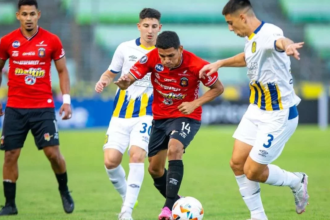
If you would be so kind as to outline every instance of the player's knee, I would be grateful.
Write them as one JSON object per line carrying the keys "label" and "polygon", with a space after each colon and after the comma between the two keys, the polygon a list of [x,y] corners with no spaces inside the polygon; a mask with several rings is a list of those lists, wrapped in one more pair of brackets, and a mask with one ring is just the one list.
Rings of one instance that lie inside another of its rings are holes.
{"label": "player's knee", "polygon": [[20,151],[18,150],[9,150],[11,151],[6,151],[5,154],[4,163],[7,164],[12,164],[16,163],[20,154]]}
{"label": "player's knee", "polygon": [[165,169],[158,166],[153,166],[150,164],[149,163],[148,171],[150,175],[154,178],[158,178],[162,176],[164,171],[164,170]]}
{"label": "player's knee", "polygon": [[171,159],[181,159],[183,154],[184,150],[183,146],[178,144],[173,144],[169,146],[168,151],[168,158]]}
{"label": "player's knee", "polygon": [[260,173],[254,170],[249,168],[250,167],[244,167],[244,173],[247,178],[248,179],[252,181],[259,181]]}
{"label": "player's knee", "polygon": [[135,152],[130,154],[130,163],[143,163],[145,159],[146,155],[146,152],[145,151],[141,149],[141,151]]}
{"label": "player's knee", "polygon": [[110,158],[106,158],[104,161],[104,164],[107,169],[114,169],[118,167],[120,163],[116,161],[111,160]]}
{"label": "player's knee", "polygon": [[240,161],[237,161],[233,159],[230,160],[230,165],[231,169],[235,172],[236,171],[243,171],[244,167],[244,163]]}
{"label": "player's knee", "polygon": [[57,162],[62,160],[64,159],[60,153],[55,151],[50,151],[46,153],[46,155],[50,162],[51,161],[53,163],[57,163]]}

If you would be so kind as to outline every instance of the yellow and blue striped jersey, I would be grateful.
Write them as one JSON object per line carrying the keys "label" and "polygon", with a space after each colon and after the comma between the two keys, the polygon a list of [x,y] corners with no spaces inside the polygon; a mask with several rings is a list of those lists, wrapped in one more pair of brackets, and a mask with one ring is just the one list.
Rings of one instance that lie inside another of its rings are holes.
{"label": "yellow and blue striped jersey", "polygon": [[299,103],[301,99],[295,95],[293,84],[293,79],[291,73],[291,66],[290,57],[283,51],[279,51],[276,47],[276,39],[284,38],[282,29],[274,25],[262,22],[262,23],[246,41],[244,53],[245,53],[245,59],[248,70],[247,74],[250,79],[250,103],[257,105],[260,109],[270,111],[287,109]]}
{"label": "yellow and blue striped jersey", "polygon": [[[137,81],[126,90],[117,89],[116,95],[114,100],[114,104],[113,117],[125,118],[142,117],[140,116],[151,115],[152,117],[152,112],[151,108],[153,99],[153,90],[150,79],[150,72],[142,79]],[[109,68],[110,72],[116,73],[127,74],[132,66],[143,56],[147,53],[156,47],[147,48],[142,45],[139,37],[138,39],[126,42],[120,44],[116,50]]]}

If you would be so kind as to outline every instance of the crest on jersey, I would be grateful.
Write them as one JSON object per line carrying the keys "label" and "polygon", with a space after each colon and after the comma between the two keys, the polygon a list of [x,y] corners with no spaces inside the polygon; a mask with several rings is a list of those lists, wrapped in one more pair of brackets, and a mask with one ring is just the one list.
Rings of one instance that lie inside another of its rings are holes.
{"label": "crest on jersey", "polygon": [[183,76],[180,80],[180,85],[183,87],[187,87],[188,85],[188,78],[184,77]]}
{"label": "crest on jersey", "polygon": [[46,52],[45,48],[39,48],[38,51],[38,56],[41,58],[45,57],[46,53]]}
{"label": "crest on jersey", "polygon": [[20,42],[19,41],[15,41],[12,43],[12,47],[17,48],[20,46]]}
{"label": "crest on jersey", "polygon": [[156,71],[160,72],[164,70],[164,66],[161,64],[157,64],[155,67]]}
{"label": "crest on jersey", "polygon": [[50,133],[45,133],[44,136],[44,140],[49,141],[50,141],[51,137],[53,137],[53,135],[48,134]]}
{"label": "crest on jersey", "polygon": [[139,64],[145,64],[148,60],[148,58],[145,54],[144,56],[140,58],[139,62],[141,63]]}
{"label": "crest on jersey", "polygon": [[255,53],[257,48],[257,44],[255,40],[252,44],[252,53]]}

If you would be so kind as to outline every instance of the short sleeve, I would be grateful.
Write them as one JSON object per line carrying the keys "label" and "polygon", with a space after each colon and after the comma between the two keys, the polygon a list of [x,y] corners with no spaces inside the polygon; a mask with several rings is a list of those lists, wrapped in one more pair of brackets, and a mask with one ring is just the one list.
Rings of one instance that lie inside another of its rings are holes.
{"label": "short sleeve", "polygon": [[108,70],[114,73],[118,73],[122,71],[123,63],[124,63],[124,59],[123,46],[121,45],[119,45],[116,50],[114,54],[110,65],[109,66]]}
{"label": "short sleeve", "polygon": [[5,61],[6,60],[9,58],[7,51],[8,46],[7,45],[5,42],[4,38],[1,38],[0,41],[0,59]]}
{"label": "short sleeve", "polygon": [[[201,81],[205,86],[210,87],[217,81],[218,77],[218,73],[217,72],[213,73],[213,74],[209,76],[205,76],[205,77],[201,79]],[[199,73],[200,69],[201,69],[206,65],[210,63],[206,61],[201,59],[199,67],[197,69],[196,73],[199,78]]]}
{"label": "short sleeve", "polygon": [[139,61],[138,61],[131,67],[130,72],[133,76],[133,77],[137,79],[141,79],[148,73],[152,71],[152,59],[154,54],[156,54],[152,51],[147,54],[141,57]]}
{"label": "short sleeve", "polygon": [[65,56],[65,52],[63,47],[62,44],[62,43],[58,36],[55,35],[55,36],[52,43],[53,43],[53,46],[52,59],[55,60],[55,61],[60,59],[64,57]]}
{"label": "short sleeve", "polygon": [[269,50],[274,50],[280,52],[284,52],[279,50],[276,47],[276,42],[278,39],[285,38],[283,32],[283,30],[276,26],[275,26],[270,29],[272,30],[268,32],[266,43],[266,48]]}

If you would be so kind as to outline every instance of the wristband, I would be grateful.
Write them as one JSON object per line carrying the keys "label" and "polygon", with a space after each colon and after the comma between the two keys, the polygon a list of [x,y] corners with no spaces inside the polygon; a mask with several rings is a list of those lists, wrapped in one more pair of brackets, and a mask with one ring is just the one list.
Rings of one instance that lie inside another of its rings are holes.
{"label": "wristband", "polygon": [[64,94],[63,97],[63,104],[71,104],[71,99],[69,94]]}

